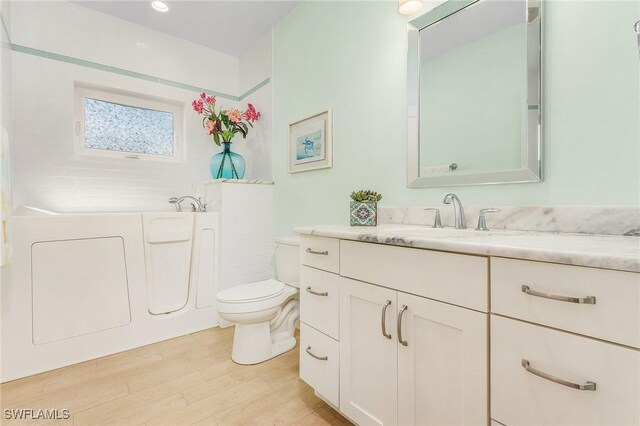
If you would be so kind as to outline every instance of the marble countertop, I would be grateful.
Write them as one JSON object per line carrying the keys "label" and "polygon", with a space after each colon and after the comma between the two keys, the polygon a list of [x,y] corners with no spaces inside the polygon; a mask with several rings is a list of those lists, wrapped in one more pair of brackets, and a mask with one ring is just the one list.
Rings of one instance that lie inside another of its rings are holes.
{"label": "marble countertop", "polygon": [[374,227],[326,226],[296,227],[295,231],[300,234],[419,248],[539,261],[625,271],[640,272],[640,238],[632,236],[603,235],[505,230],[495,230],[484,232],[472,229],[458,230],[452,228],[434,229],[429,227],[394,224],[382,224]]}

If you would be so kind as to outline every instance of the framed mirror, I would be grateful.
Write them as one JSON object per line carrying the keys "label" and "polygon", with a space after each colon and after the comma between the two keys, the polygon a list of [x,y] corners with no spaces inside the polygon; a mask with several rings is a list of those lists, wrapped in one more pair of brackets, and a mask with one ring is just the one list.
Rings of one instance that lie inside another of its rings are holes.
{"label": "framed mirror", "polygon": [[407,184],[409,188],[528,182],[542,181],[541,98],[541,19],[540,0],[449,0],[408,24],[408,163]]}

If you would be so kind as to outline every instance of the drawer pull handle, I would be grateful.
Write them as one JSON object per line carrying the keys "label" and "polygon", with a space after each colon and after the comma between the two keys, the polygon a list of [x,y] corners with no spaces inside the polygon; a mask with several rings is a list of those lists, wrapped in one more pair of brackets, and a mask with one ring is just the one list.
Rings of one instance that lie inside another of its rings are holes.
{"label": "drawer pull handle", "polygon": [[328,292],[317,292],[311,289],[313,288],[309,287],[306,287],[306,291],[311,294],[318,296],[328,296]]}
{"label": "drawer pull handle", "polygon": [[522,285],[521,290],[522,292],[533,296],[555,300],[565,302],[581,304],[596,304],[596,296],[587,296],[583,298],[579,298],[559,295],[549,294],[544,293],[530,289],[530,287],[526,285]]}
{"label": "drawer pull handle", "polygon": [[397,326],[398,340],[399,343],[404,346],[408,346],[408,342],[404,340],[403,341],[402,332],[402,320],[404,312],[406,311],[408,307],[406,305],[402,305],[401,309],[398,314]]}
{"label": "drawer pull handle", "polygon": [[588,391],[596,391],[596,382],[587,381],[586,384],[579,384],[567,381],[554,376],[543,372],[532,367],[531,366],[529,361],[525,359],[521,359],[521,364],[524,369],[530,373],[545,379],[568,387],[579,390]]}
{"label": "drawer pull handle", "polygon": [[386,314],[387,308],[391,305],[391,301],[390,300],[386,300],[386,301],[382,308],[381,319],[381,326],[382,334],[385,338],[390,339],[392,339],[392,335],[386,331]]}
{"label": "drawer pull handle", "polygon": [[306,251],[307,253],[317,255],[328,255],[328,251],[315,251],[310,248],[307,248]]}
{"label": "drawer pull handle", "polygon": [[309,346],[306,348],[306,352],[312,357],[318,360],[325,361],[327,361],[329,357],[325,356],[318,356],[311,352],[311,346]]}

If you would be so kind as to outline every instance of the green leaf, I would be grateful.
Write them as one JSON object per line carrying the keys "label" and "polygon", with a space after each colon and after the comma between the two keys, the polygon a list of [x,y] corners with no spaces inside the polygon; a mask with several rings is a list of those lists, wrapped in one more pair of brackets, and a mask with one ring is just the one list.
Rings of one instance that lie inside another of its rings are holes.
{"label": "green leaf", "polygon": [[221,145],[220,141],[220,137],[218,132],[214,132],[213,137],[215,143],[219,146]]}
{"label": "green leaf", "polygon": [[355,201],[359,202],[368,201],[379,201],[382,199],[382,195],[377,193],[376,191],[368,190],[358,190],[360,191],[355,191],[350,194],[351,198]]}

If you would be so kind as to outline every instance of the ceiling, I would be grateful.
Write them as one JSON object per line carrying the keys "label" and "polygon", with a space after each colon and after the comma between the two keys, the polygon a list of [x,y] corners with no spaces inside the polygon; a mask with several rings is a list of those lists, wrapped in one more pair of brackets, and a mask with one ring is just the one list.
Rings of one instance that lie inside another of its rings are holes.
{"label": "ceiling", "polygon": [[207,1],[181,0],[164,0],[171,10],[165,13],[158,12],[150,7],[151,1],[139,0],[78,0],[74,3],[168,34],[184,39],[236,56],[241,55],[252,45],[255,39],[272,27],[297,5],[298,1],[290,0],[248,1],[211,0]]}

